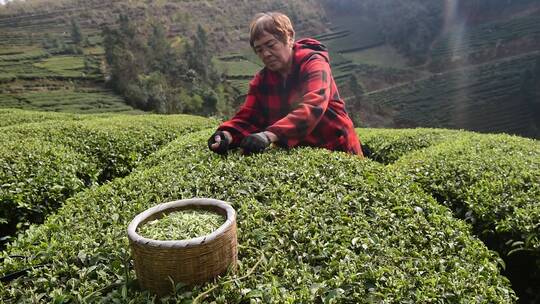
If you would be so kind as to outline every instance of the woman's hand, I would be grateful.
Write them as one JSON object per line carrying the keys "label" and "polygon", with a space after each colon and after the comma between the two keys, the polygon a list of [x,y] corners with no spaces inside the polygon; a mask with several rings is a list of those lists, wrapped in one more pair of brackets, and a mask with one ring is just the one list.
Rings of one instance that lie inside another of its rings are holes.
{"label": "woman's hand", "polygon": [[232,135],[227,131],[216,131],[208,140],[208,148],[212,151],[218,154],[222,155],[226,155],[230,144],[232,141]]}
{"label": "woman's hand", "polygon": [[263,151],[268,147],[269,147],[271,143],[277,140],[276,135],[270,132],[266,131],[252,134],[244,138],[239,146],[243,149],[243,154],[259,153]]}

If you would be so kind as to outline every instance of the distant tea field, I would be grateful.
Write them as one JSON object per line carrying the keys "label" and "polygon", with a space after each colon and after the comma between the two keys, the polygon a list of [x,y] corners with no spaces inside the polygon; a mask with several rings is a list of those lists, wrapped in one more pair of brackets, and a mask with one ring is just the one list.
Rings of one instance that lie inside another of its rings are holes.
{"label": "distant tea field", "polygon": [[527,135],[533,119],[527,105],[521,104],[519,98],[522,73],[525,69],[533,65],[540,57],[538,52],[509,58],[468,68],[433,75],[426,78],[390,88],[368,93],[366,97],[373,102],[391,106],[397,110],[399,118],[409,121],[418,126],[457,128],[487,132],[503,132]]}
{"label": "distant tea field", "polygon": [[122,97],[105,88],[103,82],[103,76],[99,67],[103,50],[95,47],[88,47],[86,55],[56,55],[48,53],[45,49],[33,46],[19,48],[11,47],[0,49],[0,108],[15,108],[31,110],[78,113],[101,113],[105,112],[142,113],[128,105]]}

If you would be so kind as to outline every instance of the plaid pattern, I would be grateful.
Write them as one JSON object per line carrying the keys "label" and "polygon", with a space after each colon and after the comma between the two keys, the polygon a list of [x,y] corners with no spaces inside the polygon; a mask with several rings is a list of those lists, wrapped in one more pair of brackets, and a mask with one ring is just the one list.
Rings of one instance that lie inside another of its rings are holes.
{"label": "plaid pattern", "polygon": [[237,147],[245,136],[256,132],[269,131],[277,135],[279,140],[276,144],[283,147],[290,148],[298,146],[310,146],[362,155],[360,143],[354,129],[352,121],[346,111],[331,73],[328,54],[325,46],[313,39],[303,39],[295,43],[292,70],[287,79],[283,80],[280,75],[265,68],[258,73],[250,83],[248,94],[245,102],[240,109],[232,119],[223,123],[218,129],[229,131],[233,137],[232,147]]}

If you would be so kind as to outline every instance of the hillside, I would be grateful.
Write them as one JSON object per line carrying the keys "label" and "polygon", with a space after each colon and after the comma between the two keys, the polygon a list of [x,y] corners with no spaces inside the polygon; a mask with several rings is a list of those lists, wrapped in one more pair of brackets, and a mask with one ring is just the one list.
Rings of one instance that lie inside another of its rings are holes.
{"label": "hillside", "polygon": [[112,302],[129,300],[134,303],[158,302],[153,295],[138,288],[126,234],[126,226],[136,214],[158,203],[184,198],[211,197],[230,202],[238,213],[239,244],[239,267],[236,272],[228,272],[213,282],[191,288],[178,285],[176,294],[161,301],[169,303],[195,299],[219,303],[258,301],[266,303],[300,302],[311,303],[362,301],[366,299],[394,302],[464,302],[517,303],[516,292],[522,303],[538,303],[540,275],[539,245],[540,143],[535,140],[505,135],[490,135],[443,129],[357,129],[358,134],[373,150],[373,159],[360,159],[343,153],[307,148],[284,150],[273,148],[260,155],[244,156],[234,151],[224,158],[207,150],[206,141],[218,123],[201,117],[145,115],[135,117],[126,115],[85,115],[3,110],[0,117],[11,120],[1,127],[3,145],[0,154],[0,198],[4,207],[1,216],[3,222],[19,222],[17,234],[0,254],[0,296],[5,304],[34,299],[39,302]]}
{"label": "hillside", "polygon": [[[343,0],[334,5],[325,0],[308,0],[286,3],[275,0],[258,1],[256,6],[242,1],[163,1],[150,4],[143,1],[116,2],[92,1],[36,1],[14,2],[0,8],[0,104],[4,107],[76,112],[112,112],[138,113],[121,97],[105,87],[106,69],[101,31],[103,25],[116,26],[119,14],[125,14],[136,20],[148,22],[158,20],[166,25],[166,32],[172,46],[192,38],[200,24],[206,29],[213,56],[212,62],[236,91],[219,95],[228,109],[220,111],[230,116],[241,102],[249,80],[262,65],[247,46],[247,22],[256,11],[283,10],[291,16],[298,32],[297,37],[313,36],[330,47],[334,75],[348,103],[349,112],[359,126],[382,127],[412,127],[417,126],[458,128],[483,132],[503,132],[538,138],[540,114],[534,99],[520,95],[524,88],[535,91],[536,85],[526,82],[525,71],[532,71],[540,42],[540,6],[533,1],[523,0],[505,4],[500,1],[481,12],[486,3],[440,9],[435,4],[428,8],[438,19],[431,20],[442,27],[419,41],[418,50],[406,45],[407,37],[399,35],[399,27],[387,23],[395,12],[382,13],[392,1],[386,0],[380,3],[368,1],[363,5]],[[79,22],[85,45],[80,53],[70,53],[74,45],[71,36],[73,19]],[[420,11],[418,26],[424,26],[425,15]],[[419,39],[421,33],[411,32],[411,39]],[[405,11],[412,8],[404,4],[400,4]],[[409,18],[419,12],[411,10]]]}
{"label": "hillside", "polygon": [[[540,46],[540,6],[532,1],[520,1],[504,4],[493,4],[489,11],[481,12],[474,5],[455,8],[445,7],[441,15],[445,24],[431,42],[423,62],[418,63],[395,46],[415,37],[404,36],[398,41],[374,39],[374,33],[384,36],[384,27],[378,27],[365,8],[359,9],[350,1],[341,1],[343,7],[328,10],[328,15],[338,30],[336,36],[330,36],[328,42],[342,58],[336,65],[336,78],[341,79],[355,75],[365,94],[355,97],[350,89],[353,82],[341,81],[350,97],[349,104],[352,113],[359,113],[359,124],[374,127],[416,126],[453,128],[487,132],[503,132],[536,138],[540,137],[539,128],[540,114],[534,98],[523,98],[525,89],[538,92],[538,85],[528,85],[527,71],[535,70],[540,63],[537,50]],[[339,40],[349,36],[360,45],[351,49]],[[347,14],[365,16],[356,20],[353,26],[347,26]],[[370,33],[352,35],[352,29],[362,29]],[[366,48],[361,46],[362,41],[367,44]],[[378,119],[373,121],[370,116]],[[347,31],[343,27],[351,29]]]}
{"label": "hillside", "polygon": [[[314,0],[297,1],[289,4],[273,0],[259,1],[258,6],[247,5],[242,1],[187,1],[175,2],[167,1],[148,3],[144,1],[115,2],[101,1],[16,1],[0,7],[0,106],[44,110],[82,113],[109,112],[140,112],[125,104],[127,100],[114,94],[105,84],[109,71],[105,64],[102,31],[105,25],[115,29],[120,15],[127,16],[136,22],[148,23],[152,22],[164,25],[169,42],[178,49],[186,41],[190,41],[200,25],[206,31],[210,47],[214,51],[227,52],[247,45],[247,25],[254,14],[260,11],[283,10],[292,16],[300,33],[310,35],[323,29],[324,12]],[[73,41],[74,21],[78,27],[83,40],[79,45]]]}
{"label": "hillside", "polygon": [[431,76],[408,83],[377,91],[367,93],[366,98],[374,103],[389,106],[397,110],[396,117],[414,126],[438,127],[473,130],[474,131],[519,134],[530,137],[539,137],[536,131],[538,119],[527,104],[519,99],[523,71],[540,60],[540,52],[531,52],[524,55],[520,55],[478,65],[435,74]]}

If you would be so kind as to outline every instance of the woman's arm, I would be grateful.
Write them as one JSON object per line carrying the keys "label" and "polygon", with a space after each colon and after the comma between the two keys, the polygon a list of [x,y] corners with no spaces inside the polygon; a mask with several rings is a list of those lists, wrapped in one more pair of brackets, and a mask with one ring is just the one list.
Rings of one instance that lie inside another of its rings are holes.
{"label": "woman's arm", "polygon": [[228,131],[232,138],[231,147],[238,147],[243,138],[253,133],[262,131],[265,123],[265,120],[260,110],[258,94],[258,86],[261,80],[259,72],[250,83],[249,86],[248,94],[244,103],[234,117],[224,123],[218,127],[218,131]]}

